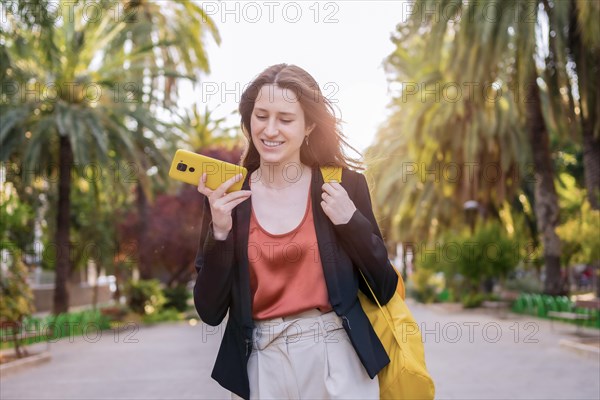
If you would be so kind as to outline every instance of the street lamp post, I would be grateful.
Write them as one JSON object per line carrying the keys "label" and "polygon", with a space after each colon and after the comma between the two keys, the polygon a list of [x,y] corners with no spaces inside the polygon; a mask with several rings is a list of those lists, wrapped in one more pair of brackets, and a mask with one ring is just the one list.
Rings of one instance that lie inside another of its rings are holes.
{"label": "street lamp post", "polygon": [[472,237],[474,233],[476,219],[479,206],[479,203],[475,200],[469,200],[464,203],[463,208],[465,213],[465,217],[470,227]]}

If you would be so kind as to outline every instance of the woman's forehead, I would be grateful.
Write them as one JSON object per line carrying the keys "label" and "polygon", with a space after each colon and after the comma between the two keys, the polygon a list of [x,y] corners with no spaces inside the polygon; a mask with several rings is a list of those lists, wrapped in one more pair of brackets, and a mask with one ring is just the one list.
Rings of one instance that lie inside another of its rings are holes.
{"label": "woman's forehead", "polygon": [[297,95],[291,88],[283,88],[273,84],[263,85],[259,92],[255,104],[255,108],[260,108],[265,110],[269,110],[276,108],[281,112],[296,113],[300,107]]}

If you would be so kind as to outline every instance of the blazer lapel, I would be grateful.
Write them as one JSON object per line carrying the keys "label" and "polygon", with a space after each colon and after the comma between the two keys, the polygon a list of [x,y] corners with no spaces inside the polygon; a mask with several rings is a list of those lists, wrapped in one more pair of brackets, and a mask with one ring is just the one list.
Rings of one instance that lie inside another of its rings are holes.
{"label": "blazer lapel", "polygon": [[341,303],[341,295],[336,272],[336,266],[338,258],[337,250],[337,244],[331,223],[329,219],[322,209],[320,204],[322,200],[322,186],[324,182],[319,166],[312,167],[311,195],[313,216],[321,261],[328,290],[330,303],[334,308]]}
{"label": "blazer lapel", "polygon": [[[238,261],[239,285],[240,306],[242,309],[242,322],[247,330],[246,334],[251,338],[254,325],[252,317],[252,304],[249,274],[248,252],[249,230],[251,211],[251,206],[252,196],[235,207],[235,221],[234,226],[236,227],[235,244],[235,256]],[[249,171],[242,186],[242,190],[250,190],[249,182],[251,171]]]}

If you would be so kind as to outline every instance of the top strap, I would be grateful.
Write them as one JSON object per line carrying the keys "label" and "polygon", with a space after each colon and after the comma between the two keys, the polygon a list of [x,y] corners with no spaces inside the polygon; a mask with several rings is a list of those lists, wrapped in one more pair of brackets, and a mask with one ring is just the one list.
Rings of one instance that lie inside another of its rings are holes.
{"label": "top strap", "polygon": [[338,183],[341,182],[342,174],[342,167],[336,166],[321,166],[320,168],[324,183],[325,182],[329,182],[335,179]]}

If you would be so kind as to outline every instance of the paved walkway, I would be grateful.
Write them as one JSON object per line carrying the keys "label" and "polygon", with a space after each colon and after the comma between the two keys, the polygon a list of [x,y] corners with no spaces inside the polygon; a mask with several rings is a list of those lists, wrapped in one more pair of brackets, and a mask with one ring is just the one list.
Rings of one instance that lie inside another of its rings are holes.
{"label": "paved walkway", "polygon": [[[437,399],[600,399],[600,360],[583,356],[558,345],[561,338],[573,337],[574,327],[559,324],[553,332],[548,322],[525,317],[511,315],[509,320],[497,318],[492,314],[452,310],[442,306],[426,306],[410,303],[411,308],[423,331],[428,365],[436,383]],[[0,396],[2,400],[21,399],[229,399],[229,393],[210,379],[210,373],[220,339],[220,329],[200,324],[192,326],[186,323],[175,323],[142,328],[136,331],[130,329],[117,335],[113,331],[104,332],[98,337],[64,339],[51,345],[52,361],[1,377]]]}

